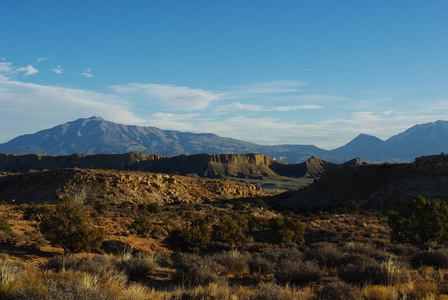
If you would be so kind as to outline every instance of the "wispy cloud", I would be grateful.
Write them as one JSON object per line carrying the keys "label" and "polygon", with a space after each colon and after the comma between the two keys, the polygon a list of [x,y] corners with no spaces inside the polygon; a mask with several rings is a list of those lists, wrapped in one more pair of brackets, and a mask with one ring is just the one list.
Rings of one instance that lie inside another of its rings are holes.
{"label": "wispy cloud", "polygon": [[[88,117],[94,115],[99,115],[111,121],[127,124],[147,124],[146,121],[136,116],[132,111],[132,106],[121,99],[117,95],[98,93],[90,91],[49,86],[27,83],[11,80],[0,81],[0,128],[9,128],[0,132],[0,139],[4,142],[18,135],[26,133],[32,133],[39,129],[45,129],[69,121],[84,117]],[[11,126],[11,124],[17,124],[17,126]]]}
{"label": "wispy cloud", "polygon": [[300,87],[306,85],[304,82],[296,80],[281,80],[277,81],[274,81],[256,84],[245,85],[237,87],[236,89],[230,92],[231,95],[238,96],[254,96],[266,94],[275,94],[292,93],[301,91]]}
{"label": "wispy cloud", "polygon": [[26,67],[19,67],[19,68],[12,66],[14,65],[10,62],[0,62],[0,74],[2,74],[4,78],[8,78],[17,74],[18,73],[22,73],[26,76],[33,75],[39,73],[39,71],[31,65],[27,65]]}
{"label": "wispy cloud", "polygon": [[222,111],[239,111],[243,110],[251,112],[270,112],[272,111],[283,112],[299,110],[316,109],[320,109],[323,107],[319,105],[294,105],[280,106],[268,107],[259,105],[251,104],[243,104],[239,102],[235,102],[228,105],[222,107],[217,110]]}
{"label": "wispy cloud", "polygon": [[130,94],[147,96],[151,96],[160,101],[164,104],[173,108],[184,110],[197,110],[205,108],[213,101],[221,100],[225,97],[225,93],[216,93],[216,92],[199,89],[194,89],[186,87],[181,87],[173,85],[151,84],[132,83],[124,85],[115,85],[110,88],[121,94]]}
{"label": "wispy cloud", "polygon": [[91,78],[95,77],[91,74],[91,70],[93,69],[90,68],[83,70],[84,71],[80,74],[83,76],[87,78]]}
{"label": "wispy cloud", "polygon": [[41,63],[42,62],[50,59],[50,57],[40,57],[42,58],[38,58],[36,61],[36,63]]}
{"label": "wispy cloud", "polygon": [[39,73],[39,70],[38,70],[31,65],[27,65],[26,67],[21,67],[16,69],[15,71],[18,72],[23,72],[26,76],[33,75]]}
{"label": "wispy cloud", "polygon": [[64,71],[60,65],[59,64],[56,68],[52,69],[53,72],[60,75],[60,73],[61,75]]}

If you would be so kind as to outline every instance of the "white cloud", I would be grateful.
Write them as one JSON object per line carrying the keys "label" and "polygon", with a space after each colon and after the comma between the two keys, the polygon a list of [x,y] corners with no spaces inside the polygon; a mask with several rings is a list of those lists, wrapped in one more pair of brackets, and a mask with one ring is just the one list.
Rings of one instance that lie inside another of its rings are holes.
{"label": "white cloud", "polygon": [[264,82],[266,83],[254,84],[246,85],[238,87],[238,88],[230,93],[231,95],[236,96],[254,96],[266,94],[275,94],[292,93],[302,91],[298,88],[305,85],[305,83],[301,81],[295,80],[279,80],[281,81]]}
{"label": "white cloud", "polygon": [[12,66],[12,63],[8,62],[0,62],[0,73],[6,73],[6,74],[10,73],[14,73],[14,70]]}
{"label": "white cloud", "polygon": [[94,76],[90,73],[92,69],[90,68],[84,70],[83,71],[81,74],[83,76],[87,78],[93,78]]}
{"label": "white cloud", "polygon": [[313,109],[319,109],[322,107],[318,105],[290,105],[284,106],[268,107],[259,105],[251,104],[244,104],[237,102],[235,102],[217,109],[217,111],[239,111],[243,110],[251,112],[272,112],[270,111],[285,112],[298,110]]}
{"label": "white cloud", "polygon": [[42,58],[38,58],[36,61],[36,63],[41,63],[42,62],[50,59],[50,57],[40,57]]}
{"label": "white cloud", "polygon": [[31,65],[28,65],[25,67],[18,68],[14,71],[19,72],[23,72],[26,76],[33,75],[38,73],[40,72]]}
{"label": "white cloud", "polygon": [[151,120],[152,125],[165,129],[171,129],[183,131],[206,132],[262,144],[312,144],[327,149],[331,149],[339,147],[350,141],[358,135],[362,133],[374,135],[384,140],[409,128],[416,124],[431,122],[441,119],[447,120],[448,115],[430,115],[408,116],[400,114],[385,117],[383,113],[363,112],[357,112],[340,117],[307,124],[268,117],[259,118],[252,116],[239,115],[220,120],[214,119],[205,119],[203,115],[198,116],[194,115],[156,114]]}
{"label": "white cloud", "polygon": [[62,66],[59,65],[55,68],[51,70],[57,74],[61,74],[65,71],[60,67]]}
{"label": "white cloud", "polygon": [[111,121],[127,124],[146,124],[146,121],[138,117],[132,112],[132,108],[128,103],[124,102],[116,95],[105,94],[88,91],[50,86],[45,86],[29,83],[8,80],[6,81],[0,81],[0,129],[0,140],[4,142],[21,134],[30,133],[80,118],[97,115]]}
{"label": "white cloud", "polygon": [[186,87],[181,87],[173,85],[152,84],[130,83],[131,84],[111,86],[111,88],[118,93],[123,94],[130,94],[146,96],[151,96],[160,101],[164,104],[176,109],[187,110],[193,110],[204,109],[213,101],[224,99],[225,94],[221,93],[217,93],[200,89],[194,89]]}

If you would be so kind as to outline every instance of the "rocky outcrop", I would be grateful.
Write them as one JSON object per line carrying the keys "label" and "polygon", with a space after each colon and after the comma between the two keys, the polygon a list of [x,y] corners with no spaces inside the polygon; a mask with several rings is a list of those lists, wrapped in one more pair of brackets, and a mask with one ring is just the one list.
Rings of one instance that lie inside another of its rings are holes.
{"label": "rocky outcrop", "polygon": [[294,192],[288,192],[282,195],[278,205],[295,210],[309,210],[332,209],[345,204],[347,200],[355,200],[365,209],[379,209],[384,212],[399,208],[404,202],[411,201],[419,194],[430,199],[448,200],[448,155],[438,155],[418,158],[413,163],[387,164],[366,164],[354,166],[336,167],[323,174],[320,179],[316,180],[309,186]]}
{"label": "rocky outcrop", "polygon": [[298,178],[302,177],[311,178],[319,178],[327,170],[333,169],[336,165],[313,156],[301,164],[292,164],[279,162],[264,154],[210,154],[182,155],[174,157],[167,157],[158,155],[137,153],[128,153],[124,154],[111,154],[89,155],[77,154],[66,156],[24,155],[0,154],[0,171],[9,172],[26,172],[30,170],[48,170],[62,168],[105,169],[130,170],[187,175],[194,175],[207,178],[259,178],[281,176]]}
{"label": "rocky outcrop", "polygon": [[200,203],[206,201],[211,201],[259,196],[265,195],[261,188],[255,185],[238,183],[227,180],[205,179],[156,173],[106,170],[57,169],[55,170],[18,174],[0,177],[0,201],[6,201],[10,203],[26,203],[33,202],[37,203],[47,201],[51,203],[56,201],[60,196],[69,195],[79,202],[84,203],[89,203],[99,200],[114,203],[126,201],[138,204],[156,202],[160,204],[173,203]]}

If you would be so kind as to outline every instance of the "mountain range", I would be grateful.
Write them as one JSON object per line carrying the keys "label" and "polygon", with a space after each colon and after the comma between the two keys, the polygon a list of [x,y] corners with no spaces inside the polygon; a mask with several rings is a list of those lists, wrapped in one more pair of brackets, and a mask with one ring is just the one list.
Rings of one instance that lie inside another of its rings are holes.
{"label": "mountain range", "polygon": [[371,135],[361,134],[345,145],[332,150],[325,150],[312,145],[261,145],[208,133],[202,134],[169,130],[164,130],[154,127],[133,126],[114,123],[95,116],[90,118],[83,118],[34,133],[20,136],[0,145],[0,153],[15,154],[34,154],[57,155],[86,154],[119,154],[133,152],[163,155],[172,157],[184,154],[198,154],[202,153],[219,154],[235,154],[258,153],[266,154],[279,161],[294,163],[302,162],[313,156],[317,156],[328,161],[339,163],[358,157],[363,161],[370,162],[409,162],[420,156],[438,154],[448,150],[448,122],[439,120],[435,122],[417,125],[384,141]]}

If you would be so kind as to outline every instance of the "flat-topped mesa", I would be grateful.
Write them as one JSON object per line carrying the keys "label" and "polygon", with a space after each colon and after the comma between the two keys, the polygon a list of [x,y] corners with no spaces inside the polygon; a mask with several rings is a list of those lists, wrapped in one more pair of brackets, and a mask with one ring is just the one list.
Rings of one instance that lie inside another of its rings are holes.
{"label": "flat-topped mesa", "polygon": [[65,156],[53,156],[34,154],[23,155],[9,154],[0,154],[0,171],[17,172],[25,172],[31,170],[38,170],[64,168],[71,168],[75,167],[82,168],[94,168],[117,169],[132,169],[133,165],[137,164],[141,161],[150,160],[158,160],[166,158],[165,156],[151,154],[133,153],[127,153],[125,154],[104,154],[92,155],[76,154]]}

